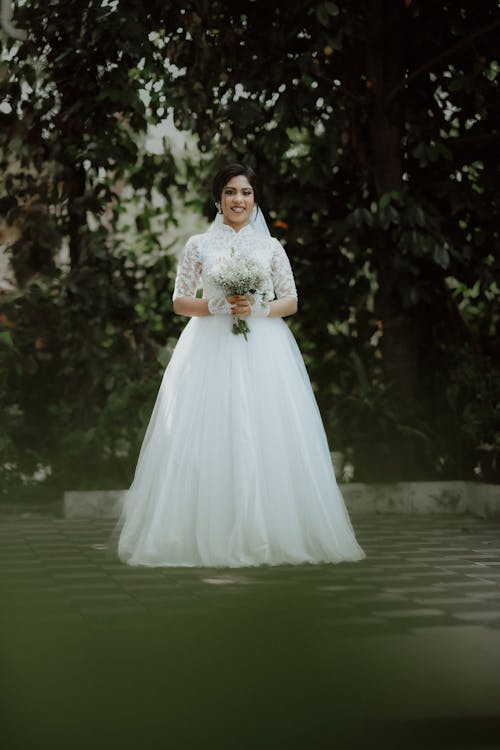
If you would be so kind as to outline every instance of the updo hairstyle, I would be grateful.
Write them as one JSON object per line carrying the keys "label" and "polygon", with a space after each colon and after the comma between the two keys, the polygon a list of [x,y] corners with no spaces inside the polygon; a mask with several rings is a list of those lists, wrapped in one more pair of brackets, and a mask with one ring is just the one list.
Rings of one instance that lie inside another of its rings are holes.
{"label": "updo hairstyle", "polygon": [[255,204],[257,205],[259,196],[257,184],[257,177],[255,172],[252,167],[239,163],[234,162],[222,167],[216,174],[213,180],[212,187],[212,193],[215,203],[220,202],[222,197],[222,191],[227,184],[233,177],[244,176],[253,188]]}

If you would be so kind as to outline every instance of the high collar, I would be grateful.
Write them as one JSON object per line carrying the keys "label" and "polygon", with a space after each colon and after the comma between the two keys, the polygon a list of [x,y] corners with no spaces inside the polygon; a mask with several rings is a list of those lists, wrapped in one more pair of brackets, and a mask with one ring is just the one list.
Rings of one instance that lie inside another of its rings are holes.
{"label": "high collar", "polygon": [[249,232],[255,232],[250,222],[237,231],[229,225],[222,222],[219,226],[220,230],[226,234],[232,236],[236,238],[245,234]]}

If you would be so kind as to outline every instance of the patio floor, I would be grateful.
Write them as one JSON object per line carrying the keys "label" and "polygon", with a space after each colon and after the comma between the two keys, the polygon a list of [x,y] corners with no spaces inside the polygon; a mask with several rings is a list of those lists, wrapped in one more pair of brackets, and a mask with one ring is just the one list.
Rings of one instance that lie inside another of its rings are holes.
{"label": "patio floor", "polygon": [[212,748],[305,748],[402,748],[500,748],[500,522],[467,516],[361,515],[351,517],[358,537],[368,556],[364,562],[352,564],[243,569],[137,569],[124,566],[104,551],[114,523],[102,520],[67,520],[45,512],[2,513],[0,507],[1,662],[2,750],[27,750],[43,748]]}

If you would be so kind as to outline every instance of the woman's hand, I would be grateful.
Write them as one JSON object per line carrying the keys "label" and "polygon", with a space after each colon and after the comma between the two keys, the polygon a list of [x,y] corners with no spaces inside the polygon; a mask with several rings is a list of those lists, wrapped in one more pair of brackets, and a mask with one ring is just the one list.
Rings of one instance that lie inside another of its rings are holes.
{"label": "woman's hand", "polygon": [[232,308],[232,315],[239,317],[245,317],[251,314],[251,302],[249,296],[245,295],[228,295],[226,298],[230,304]]}

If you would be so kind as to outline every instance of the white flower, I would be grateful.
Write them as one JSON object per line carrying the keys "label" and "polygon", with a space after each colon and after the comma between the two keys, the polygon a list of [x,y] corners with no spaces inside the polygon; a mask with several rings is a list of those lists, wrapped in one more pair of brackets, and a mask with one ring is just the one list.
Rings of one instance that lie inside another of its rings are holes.
{"label": "white flower", "polygon": [[[218,264],[210,274],[210,278],[213,283],[221,288],[225,295],[259,295],[262,302],[267,301],[265,290],[267,278],[267,271],[265,266],[253,257],[244,253],[236,254],[233,248],[229,257],[220,259]],[[247,341],[247,334],[250,330],[245,320],[235,317],[232,328],[233,334],[242,334]]]}
{"label": "white flower", "polygon": [[219,286],[226,294],[236,294],[240,295],[262,293],[265,286],[267,275],[265,266],[259,261],[247,254],[236,254],[233,249],[230,256],[221,260],[210,275],[212,282]]}

